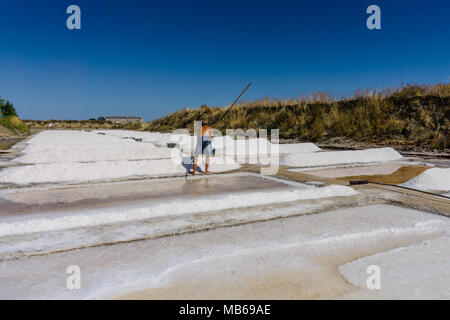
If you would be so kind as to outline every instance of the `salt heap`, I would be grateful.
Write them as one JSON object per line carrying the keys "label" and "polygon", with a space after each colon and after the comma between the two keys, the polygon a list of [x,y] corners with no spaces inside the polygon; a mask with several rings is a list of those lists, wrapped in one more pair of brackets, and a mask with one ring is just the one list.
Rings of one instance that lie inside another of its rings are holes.
{"label": "salt heap", "polygon": [[421,190],[450,191],[450,168],[432,168],[425,171],[402,185],[408,187]]}
{"label": "salt heap", "polygon": [[398,152],[391,148],[380,148],[378,149],[372,149],[352,151],[313,152],[311,153],[292,153],[287,155],[281,160],[281,164],[294,167],[306,167],[323,166],[347,164],[351,164],[377,162],[383,162],[397,160],[401,159],[402,157]]}

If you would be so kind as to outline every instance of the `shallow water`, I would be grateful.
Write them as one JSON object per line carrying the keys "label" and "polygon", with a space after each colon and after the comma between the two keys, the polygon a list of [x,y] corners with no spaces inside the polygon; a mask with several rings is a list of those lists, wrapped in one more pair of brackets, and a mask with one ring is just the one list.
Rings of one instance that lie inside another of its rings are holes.
{"label": "shallow water", "polygon": [[329,178],[333,178],[345,181],[361,179],[385,183],[396,184],[401,184],[413,178],[430,168],[430,166],[422,165],[408,165],[397,163],[381,163],[374,165],[350,166],[326,168],[311,170],[303,170],[300,172],[307,174],[320,177]]}
{"label": "shallow water", "polygon": [[338,178],[352,176],[363,175],[361,174],[370,175],[384,175],[391,174],[403,166],[401,164],[391,163],[386,164],[366,165],[355,166],[351,166],[337,167],[327,168],[308,170],[300,171],[303,173],[322,177],[329,178]]}
{"label": "shallow water", "polygon": [[372,175],[366,174],[349,176],[337,178],[337,179],[347,181],[360,179],[367,180],[384,183],[395,184],[401,184],[406,182],[417,176],[426,170],[430,168],[426,166],[402,166],[397,170],[389,174],[378,174]]}
{"label": "shallow water", "polygon": [[142,181],[78,186],[71,186],[41,190],[19,190],[13,193],[6,194],[4,198],[0,198],[0,218],[32,213],[46,212],[58,210],[71,210],[104,208],[130,204],[136,204],[143,201],[156,201],[185,198],[192,198],[210,196],[227,193],[234,193],[272,189],[289,188],[287,184],[279,181],[266,179],[255,175],[245,174],[232,174],[234,175],[201,176],[193,178],[151,179]]}

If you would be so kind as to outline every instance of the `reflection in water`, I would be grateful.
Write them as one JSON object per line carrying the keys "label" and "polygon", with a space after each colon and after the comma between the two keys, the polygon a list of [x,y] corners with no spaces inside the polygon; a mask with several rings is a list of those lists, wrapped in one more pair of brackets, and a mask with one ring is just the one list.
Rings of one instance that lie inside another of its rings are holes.
{"label": "reflection in water", "polygon": [[199,197],[207,195],[208,196],[212,194],[213,189],[210,185],[209,182],[209,178],[205,178],[201,179],[197,179],[187,180],[188,181],[186,184],[187,188],[192,188],[194,196]]}
{"label": "reflection in water", "polygon": [[186,179],[182,178],[166,179],[155,179],[132,182],[77,186],[44,190],[27,190],[6,194],[2,200],[0,197],[0,216],[7,216],[57,210],[89,209],[109,207],[145,201],[165,201],[172,198],[186,198],[210,196],[218,194],[237,192],[285,188],[290,187],[282,182],[265,179],[254,175],[236,174],[238,175],[198,177]]}
{"label": "reflection in water", "polygon": [[362,175],[341,177],[337,179],[346,181],[360,179],[367,180],[384,183],[395,184],[399,184],[404,183],[408,181],[417,176],[431,167],[425,166],[411,165],[407,165],[401,167],[393,173],[389,174],[367,175]]}

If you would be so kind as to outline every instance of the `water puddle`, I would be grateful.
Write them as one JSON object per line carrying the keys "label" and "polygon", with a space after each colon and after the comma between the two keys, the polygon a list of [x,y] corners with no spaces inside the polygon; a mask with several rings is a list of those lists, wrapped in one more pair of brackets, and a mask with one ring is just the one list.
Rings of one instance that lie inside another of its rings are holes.
{"label": "water puddle", "polygon": [[349,176],[343,177],[339,177],[336,179],[346,181],[360,179],[368,180],[378,182],[392,184],[401,184],[406,182],[417,176],[431,167],[425,166],[415,166],[417,165],[412,166],[406,165],[408,166],[402,166],[398,169],[392,173],[388,174],[380,174],[370,175],[366,174]]}
{"label": "water puddle", "polygon": [[291,186],[280,181],[266,179],[255,175],[238,174],[234,175],[226,175],[192,178],[186,179],[182,178],[168,179],[155,179],[133,182],[104,184],[84,186],[72,186],[42,190],[28,190],[9,193],[0,199],[0,217],[8,217],[32,213],[65,210],[78,210],[103,208],[143,202],[187,198],[205,197],[228,193],[234,193],[273,189],[287,188]]}

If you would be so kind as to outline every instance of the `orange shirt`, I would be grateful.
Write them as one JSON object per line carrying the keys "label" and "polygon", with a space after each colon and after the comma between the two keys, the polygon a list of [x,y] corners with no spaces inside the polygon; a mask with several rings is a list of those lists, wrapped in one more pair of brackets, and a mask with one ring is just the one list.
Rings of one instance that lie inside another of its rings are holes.
{"label": "orange shirt", "polygon": [[208,125],[202,125],[202,136],[211,135],[212,127]]}

